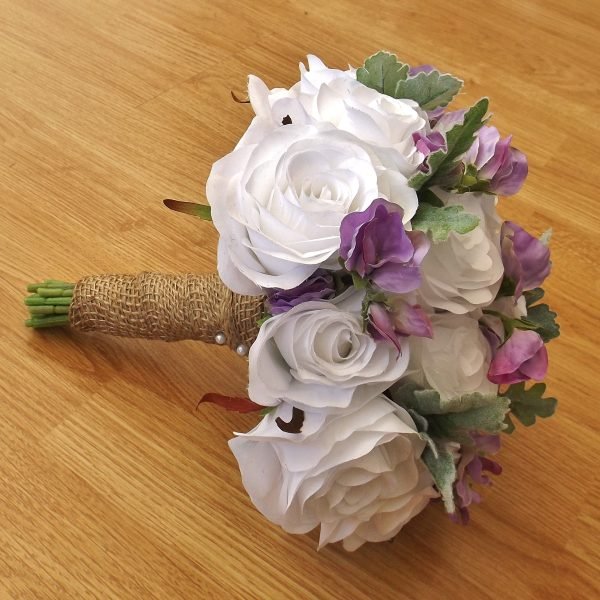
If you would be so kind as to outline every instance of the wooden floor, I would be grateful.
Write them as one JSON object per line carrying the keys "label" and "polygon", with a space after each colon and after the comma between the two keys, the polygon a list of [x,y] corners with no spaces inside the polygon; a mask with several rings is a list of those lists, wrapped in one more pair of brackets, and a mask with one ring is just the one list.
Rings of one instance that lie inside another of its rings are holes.
{"label": "wooden floor", "polygon": [[[0,320],[0,599],[176,599],[217,598],[296,599],[599,598],[600,531],[598,310],[599,102],[598,69],[600,13],[594,0],[544,0],[484,2],[329,1],[81,0],[0,0],[0,275],[3,316]],[[247,364],[228,351],[191,343],[167,344],[109,339],[63,332],[36,333],[22,327],[24,284],[48,276],[72,280],[89,273],[159,270],[175,272],[214,270],[217,238],[212,226],[162,208],[165,196],[201,201],[211,163],[232,149],[251,118],[251,108],[231,101],[230,90],[243,94],[248,72],[262,76],[270,86],[288,86],[297,79],[298,62],[311,51],[333,66],[355,65],[378,48],[392,49],[410,64],[429,62],[466,79],[462,105],[489,94],[495,122],[529,157],[531,175],[521,195],[503,202],[501,211],[538,233],[552,226],[554,270],[548,285],[548,298],[561,317],[562,337],[551,344],[550,392],[561,400],[556,418],[506,438],[501,458],[504,470],[466,528],[451,524],[438,504],[430,506],[391,544],[368,545],[351,555],[334,546],[316,552],[316,535],[289,536],[267,522],[251,506],[226,443],[233,430],[249,429],[256,417],[226,414],[213,407],[194,408],[205,392],[243,393]]]}

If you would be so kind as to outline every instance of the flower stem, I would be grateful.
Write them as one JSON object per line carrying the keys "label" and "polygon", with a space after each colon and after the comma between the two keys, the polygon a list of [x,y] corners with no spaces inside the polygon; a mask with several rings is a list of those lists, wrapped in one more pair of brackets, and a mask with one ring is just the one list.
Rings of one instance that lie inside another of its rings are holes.
{"label": "flower stem", "polygon": [[69,311],[73,293],[74,284],[61,281],[48,279],[43,282],[27,284],[27,291],[31,293],[24,301],[31,317],[25,321],[26,326],[34,328],[43,328],[63,326],[69,325]]}

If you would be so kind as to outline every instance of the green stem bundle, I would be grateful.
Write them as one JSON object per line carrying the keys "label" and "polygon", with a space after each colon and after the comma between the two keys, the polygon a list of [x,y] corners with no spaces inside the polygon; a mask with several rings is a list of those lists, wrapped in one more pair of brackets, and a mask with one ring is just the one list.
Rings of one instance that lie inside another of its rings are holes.
{"label": "green stem bundle", "polygon": [[72,300],[73,291],[75,284],[50,279],[40,283],[32,283],[27,286],[27,291],[31,293],[24,300],[30,314],[30,318],[25,321],[26,326],[34,328],[42,328],[64,326],[69,325],[69,311]]}

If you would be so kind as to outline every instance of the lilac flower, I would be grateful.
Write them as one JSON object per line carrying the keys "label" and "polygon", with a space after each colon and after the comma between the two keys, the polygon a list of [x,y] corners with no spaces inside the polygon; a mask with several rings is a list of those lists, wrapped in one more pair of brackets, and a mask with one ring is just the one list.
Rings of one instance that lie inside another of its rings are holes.
{"label": "lilac flower", "polygon": [[419,170],[425,173],[429,173],[430,167],[427,160],[429,155],[430,154],[441,149],[446,150],[447,146],[445,137],[439,131],[434,131],[426,135],[421,132],[416,132],[412,134],[412,136],[416,149],[425,157],[419,166]]}
{"label": "lilac flower", "polygon": [[500,464],[488,458],[483,454],[496,454],[500,448],[500,435],[483,435],[472,433],[471,437],[473,444],[463,446],[461,450],[461,457],[457,469],[457,480],[454,485],[456,507],[457,511],[449,516],[454,522],[466,525],[469,521],[469,511],[468,507],[472,504],[477,504],[481,502],[481,495],[471,487],[472,483],[489,486],[492,482],[485,472],[497,475],[501,474],[502,468]]}
{"label": "lilac flower", "polygon": [[495,127],[483,126],[479,131],[472,145],[465,154],[463,160],[467,166],[472,165],[477,169],[476,179],[480,182],[487,182],[486,191],[496,194],[505,195],[511,195],[517,193],[522,186],[528,173],[528,166],[526,156],[521,152],[510,145],[512,136],[501,139],[498,131]]}
{"label": "lilac flower", "polygon": [[420,265],[430,246],[427,236],[423,232],[415,231],[406,232],[402,221],[403,211],[401,207],[383,199],[376,199],[365,211],[350,213],[343,219],[340,229],[341,240],[340,255],[347,270],[356,272],[362,278],[367,277],[383,290],[398,293],[404,293],[417,289],[421,282]]}
{"label": "lilac flower", "polygon": [[427,73],[428,73],[437,69],[431,65],[427,64],[417,66],[409,68],[408,76],[412,77],[422,72]]}
{"label": "lilac flower", "polygon": [[515,329],[511,336],[502,345],[498,347],[491,361],[487,376],[490,381],[497,384],[511,384],[526,381],[530,379],[541,380],[545,377],[548,366],[548,355],[542,339],[539,334],[533,331]]}
{"label": "lilac flower", "polygon": [[276,315],[286,312],[297,305],[311,300],[328,299],[334,295],[335,291],[335,287],[332,274],[322,269],[319,269],[305,281],[298,286],[294,288],[286,290],[280,289],[273,289],[268,292],[268,302],[271,314]]}
{"label": "lilac flower", "polygon": [[401,299],[394,299],[390,308],[378,303],[372,303],[369,308],[369,331],[375,339],[390,342],[401,352],[401,338],[411,335],[432,338],[433,334],[431,322],[426,314],[420,306],[411,304]]}
{"label": "lilac flower", "polygon": [[541,285],[550,272],[551,265],[549,248],[536,238],[532,236],[515,223],[507,221],[502,225],[501,238],[502,261],[505,269],[505,275],[515,283],[515,298],[519,298],[523,291],[531,290]]}

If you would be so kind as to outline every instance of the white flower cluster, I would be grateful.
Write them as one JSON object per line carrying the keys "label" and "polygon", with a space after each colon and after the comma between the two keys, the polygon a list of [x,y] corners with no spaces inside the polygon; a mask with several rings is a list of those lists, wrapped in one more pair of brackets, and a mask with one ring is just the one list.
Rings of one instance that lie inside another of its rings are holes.
{"label": "white flower cluster", "polygon": [[[432,245],[420,266],[421,286],[402,297],[411,306],[418,305],[430,321],[431,337],[407,336],[400,350],[365,330],[363,309],[364,290],[352,287],[333,299],[312,298],[266,320],[249,354],[249,394],[252,402],[273,408],[250,433],[238,434],[229,444],[241,467],[243,482],[254,504],[267,518],[293,533],[304,533],[320,525],[320,545],[340,541],[351,551],[368,541],[389,540],[438,493],[421,457],[425,445],[410,414],[382,393],[404,377],[438,391],[443,399],[468,392],[490,392],[498,388],[486,379],[492,352],[478,324],[482,308],[493,304],[504,274],[500,245],[500,223],[492,195],[466,192],[459,195],[439,189],[435,192],[447,207],[459,204],[479,219],[479,224],[466,234],[450,232],[446,240]],[[237,293],[254,295],[299,287],[320,268],[335,273],[340,271],[340,226],[345,216],[368,209],[379,197],[401,208],[401,220],[408,234],[418,206],[417,194],[407,181],[418,172],[426,156],[415,145],[415,138],[432,133],[431,118],[414,100],[395,99],[357,82],[356,71],[329,69],[316,57],[308,56],[308,69],[301,65],[301,80],[289,89],[269,89],[259,78],[249,77],[249,97],[256,116],[235,149],[213,166],[206,188],[214,223],[219,232],[218,271],[225,284]]]}

